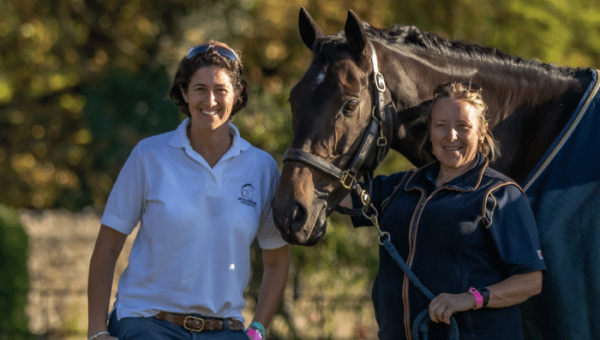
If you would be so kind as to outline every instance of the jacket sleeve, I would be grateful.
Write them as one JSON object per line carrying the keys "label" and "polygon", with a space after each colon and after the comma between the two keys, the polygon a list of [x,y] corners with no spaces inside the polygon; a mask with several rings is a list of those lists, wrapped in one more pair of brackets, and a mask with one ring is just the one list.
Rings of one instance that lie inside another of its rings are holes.
{"label": "jacket sleeve", "polygon": [[507,276],[527,273],[539,270],[546,270],[534,216],[526,197],[517,185],[507,183],[491,191],[487,196],[485,212],[486,228],[505,267],[505,272]]}

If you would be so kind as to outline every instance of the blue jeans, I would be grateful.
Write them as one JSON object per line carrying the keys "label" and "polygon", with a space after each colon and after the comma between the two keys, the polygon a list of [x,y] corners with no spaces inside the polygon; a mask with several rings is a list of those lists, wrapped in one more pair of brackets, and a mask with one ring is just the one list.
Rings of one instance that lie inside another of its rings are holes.
{"label": "blue jeans", "polygon": [[159,320],[152,317],[147,318],[143,317],[133,317],[117,320],[116,316],[116,312],[113,311],[109,320],[108,329],[111,335],[119,338],[119,340],[214,340],[250,340],[243,330],[234,331],[226,329],[222,331],[191,332],[181,327],[164,320]]}

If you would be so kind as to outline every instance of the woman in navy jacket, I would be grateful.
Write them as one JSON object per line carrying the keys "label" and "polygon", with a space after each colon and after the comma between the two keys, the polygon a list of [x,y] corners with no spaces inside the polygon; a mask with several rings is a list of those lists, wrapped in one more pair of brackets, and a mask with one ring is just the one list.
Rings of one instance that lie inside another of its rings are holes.
{"label": "woman in navy jacket", "polygon": [[[379,214],[379,223],[382,231],[389,232],[393,244],[419,279],[436,297],[431,301],[412,284],[384,248],[380,247],[380,266],[372,291],[380,339],[412,339],[412,325],[417,315],[428,308],[431,321],[429,339],[446,339],[451,315],[456,318],[461,339],[521,339],[521,320],[517,304],[541,292],[542,272],[546,269],[540,249],[535,221],[526,197],[521,188],[509,178],[489,168],[488,163],[498,155],[498,147],[489,131],[485,116],[486,106],[482,99],[480,87],[470,83],[451,83],[438,86],[427,120],[429,128],[421,146],[432,150],[438,160],[419,169],[375,178],[372,185],[372,201]],[[346,206],[360,206],[360,199],[353,197],[342,202]],[[370,221],[364,218],[352,218],[355,226],[371,225]]]}

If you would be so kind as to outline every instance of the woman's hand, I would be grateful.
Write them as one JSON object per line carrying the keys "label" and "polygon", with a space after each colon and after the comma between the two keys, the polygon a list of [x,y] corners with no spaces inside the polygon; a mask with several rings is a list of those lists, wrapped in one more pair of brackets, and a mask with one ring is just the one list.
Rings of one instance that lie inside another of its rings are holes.
{"label": "woman's hand", "polygon": [[[486,308],[504,308],[518,304],[541,292],[542,280],[542,271],[535,271],[529,273],[510,276],[506,279],[496,284],[487,287],[490,292],[489,302]],[[477,303],[474,296],[468,292],[458,294],[453,294],[443,293],[434,298],[429,305],[429,312],[431,320],[436,323],[443,322],[450,325],[450,316],[457,312],[467,311],[476,307]]]}
{"label": "woman's hand", "polygon": [[454,294],[443,293],[434,298],[429,305],[429,313],[431,321],[436,323],[441,322],[448,324],[450,324],[450,318],[454,313],[469,310],[475,308],[477,304],[474,296],[471,293],[467,292],[466,293]]}

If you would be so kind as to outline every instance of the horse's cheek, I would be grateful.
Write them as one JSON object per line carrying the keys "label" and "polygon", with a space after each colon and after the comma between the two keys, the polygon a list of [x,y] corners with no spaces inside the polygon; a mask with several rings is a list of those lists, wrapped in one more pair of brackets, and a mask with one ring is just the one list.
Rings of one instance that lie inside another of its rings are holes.
{"label": "horse's cheek", "polygon": [[312,173],[308,167],[304,166],[295,166],[293,165],[284,167],[282,174],[282,179],[279,185],[283,193],[285,193],[293,197],[290,198],[303,202],[314,192],[314,188],[312,178]]}

